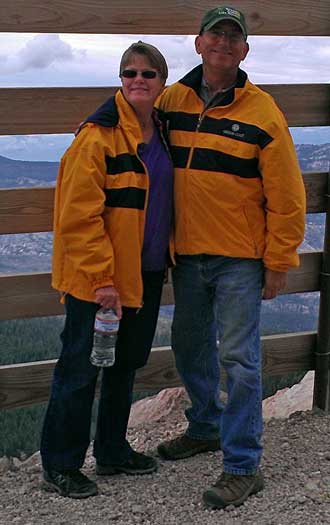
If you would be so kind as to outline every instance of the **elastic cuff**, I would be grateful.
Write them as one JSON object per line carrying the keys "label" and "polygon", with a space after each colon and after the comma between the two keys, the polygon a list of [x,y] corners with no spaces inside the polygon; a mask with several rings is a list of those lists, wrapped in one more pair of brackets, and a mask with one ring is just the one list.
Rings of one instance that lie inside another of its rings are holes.
{"label": "elastic cuff", "polygon": [[258,466],[257,468],[249,469],[251,470],[232,468],[227,468],[225,465],[223,471],[229,474],[240,475],[244,476],[253,475],[255,475],[258,471]]}
{"label": "elastic cuff", "polygon": [[188,430],[185,433],[185,435],[192,439],[197,440],[215,440],[220,439],[220,437],[219,433],[216,433],[207,435],[197,434],[193,433]]}

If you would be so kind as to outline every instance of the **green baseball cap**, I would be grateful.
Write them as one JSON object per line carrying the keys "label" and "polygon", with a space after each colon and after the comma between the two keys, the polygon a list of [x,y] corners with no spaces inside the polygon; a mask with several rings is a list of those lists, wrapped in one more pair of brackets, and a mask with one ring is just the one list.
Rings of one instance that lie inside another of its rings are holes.
{"label": "green baseball cap", "polygon": [[228,6],[219,6],[208,11],[204,16],[201,21],[200,34],[210,29],[217,23],[223,20],[230,20],[238,24],[242,32],[245,39],[247,38],[247,29],[245,19],[243,13],[236,9]]}

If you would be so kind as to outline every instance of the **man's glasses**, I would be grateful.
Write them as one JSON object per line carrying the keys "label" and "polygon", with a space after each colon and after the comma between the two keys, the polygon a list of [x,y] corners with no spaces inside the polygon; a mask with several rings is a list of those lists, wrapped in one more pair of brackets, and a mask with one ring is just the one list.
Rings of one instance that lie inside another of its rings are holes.
{"label": "man's glasses", "polygon": [[223,37],[228,40],[228,41],[233,43],[237,43],[243,39],[244,39],[243,35],[241,32],[237,31],[228,31],[222,30],[215,28],[211,29],[210,28],[207,32],[214,38]]}
{"label": "man's glasses", "polygon": [[136,77],[139,73],[141,74],[142,78],[147,79],[152,79],[156,78],[157,74],[157,71],[151,70],[145,70],[139,71],[132,69],[125,69],[121,72],[120,76],[122,77],[131,79]]}

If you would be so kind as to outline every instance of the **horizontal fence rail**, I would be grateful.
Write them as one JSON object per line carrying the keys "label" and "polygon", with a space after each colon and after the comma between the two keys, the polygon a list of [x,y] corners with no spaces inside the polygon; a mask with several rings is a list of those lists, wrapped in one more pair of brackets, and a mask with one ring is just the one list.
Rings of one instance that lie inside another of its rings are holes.
{"label": "horizontal fence rail", "polygon": [[[2,275],[0,278],[0,319],[4,320],[45,316],[59,315],[64,313],[64,308],[59,301],[59,293],[51,288],[51,273],[33,273],[29,274]],[[322,252],[309,252],[300,254],[301,263],[299,268],[291,269],[288,274],[288,282],[286,287],[280,294],[287,294],[309,292],[320,290],[320,276],[322,261]],[[162,305],[167,305],[174,304],[174,299],[172,285],[173,284],[169,283],[164,286],[162,297]]]}
{"label": "horizontal fence rail", "polygon": [[[13,234],[51,231],[53,227],[53,216],[54,188],[28,188],[18,189],[0,189],[0,234]],[[311,173],[304,173],[303,175],[307,198],[307,213],[317,213],[324,212],[326,208],[326,203],[327,183],[328,173],[324,172],[315,172]]]}
{"label": "horizontal fence rail", "polygon": [[[50,0],[14,0],[6,1],[2,0],[0,7],[0,31],[6,32],[91,33],[138,34],[197,34],[200,20],[205,11],[215,6],[215,2],[202,0],[190,0],[189,2],[173,0],[142,0],[135,2],[128,0]],[[238,2],[233,0],[229,4],[244,10],[250,34],[267,35],[306,35],[323,36],[329,34],[329,0],[318,0],[312,3],[305,0],[297,0],[290,2],[279,0],[272,2],[265,0],[246,0]]]}
{"label": "horizontal fence rail", "polygon": [[[29,273],[10,275],[4,274],[0,276],[0,319],[31,318],[29,317],[59,315],[64,313],[64,307],[59,303],[59,293],[51,288],[51,273]],[[54,188],[28,188],[26,189],[7,189],[0,190],[0,234],[40,232],[52,231]],[[291,269],[289,273],[288,283],[282,294],[312,291],[320,290],[320,277],[322,261],[322,252],[310,252],[300,254],[301,263],[299,268]],[[324,172],[304,174],[304,182],[307,194],[307,211],[311,213],[325,211],[328,174]],[[172,286],[169,282],[164,287],[161,304],[165,305],[174,303]]]}
{"label": "horizontal fence rail", "polygon": [[[26,406],[44,402],[48,399],[50,386],[55,360],[49,360],[31,363],[0,366],[0,409],[9,409]],[[313,356],[316,342],[316,332],[303,332],[298,334],[288,334],[262,337],[263,375],[268,376],[283,375],[293,372],[302,372],[314,369],[314,360]],[[152,350],[147,366],[137,371],[135,386],[135,391],[146,391],[159,390],[170,387],[180,386],[181,382],[176,370],[172,352],[169,347],[160,347]]]}
{"label": "horizontal fence rail", "polygon": [[[0,134],[72,133],[82,121],[109,97],[115,93],[118,87],[95,87],[67,88],[60,87],[56,88],[0,88]],[[330,108],[330,86],[326,84],[301,84],[271,85],[260,85],[260,87],[272,95],[286,116],[289,126],[330,126],[330,112],[324,108]]]}

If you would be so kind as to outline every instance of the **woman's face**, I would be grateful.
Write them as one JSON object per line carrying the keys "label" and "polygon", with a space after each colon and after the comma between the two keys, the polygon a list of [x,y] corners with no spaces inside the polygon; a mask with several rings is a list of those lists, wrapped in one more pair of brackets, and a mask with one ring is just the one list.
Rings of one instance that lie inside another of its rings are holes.
{"label": "woman's face", "polygon": [[[122,90],[126,99],[136,110],[154,106],[154,103],[164,87],[164,81],[160,77],[158,71],[152,66],[144,55],[134,54],[129,63],[125,66],[124,71],[132,71],[137,72],[137,75],[132,78],[128,78],[121,74]],[[151,71],[156,73],[155,78],[146,78],[142,76],[142,72],[149,72]]]}

